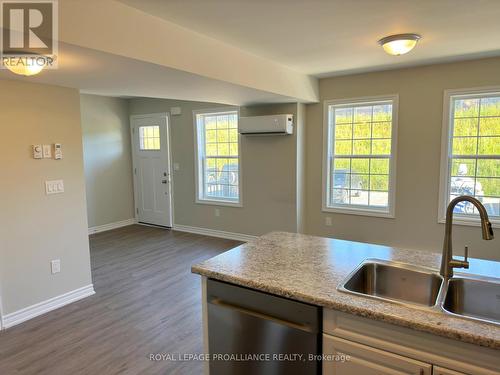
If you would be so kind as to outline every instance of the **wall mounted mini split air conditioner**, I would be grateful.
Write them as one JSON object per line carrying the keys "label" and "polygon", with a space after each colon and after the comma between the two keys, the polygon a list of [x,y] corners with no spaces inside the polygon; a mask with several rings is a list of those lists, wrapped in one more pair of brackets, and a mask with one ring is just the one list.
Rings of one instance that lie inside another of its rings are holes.
{"label": "wall mounted mini split air conditioner", "polygon": [[279,114],[277,115],[242,117],[239,118],[239,133],[243,135],[289,135],[293,134],[293,114]]}

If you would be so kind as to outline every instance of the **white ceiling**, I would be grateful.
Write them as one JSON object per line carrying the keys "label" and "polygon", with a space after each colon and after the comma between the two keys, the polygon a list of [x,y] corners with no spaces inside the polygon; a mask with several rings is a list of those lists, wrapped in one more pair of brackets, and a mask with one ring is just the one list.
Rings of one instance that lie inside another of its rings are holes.
{"label": "white ceiling", "polygon": [[58,69],[54,70],[46,69],[36,76],[26,77],[16,75],[4,69],[0,70],[0,79],[16,80],[47,84],[80,89],[82,93],[121,97],[148,97],[187,100],[239,105],[259,103],[270,103],[293,102],[297,99],[287,97],[233,84],[162,66],[63,43],[59,43]]}
{"label": "white ceiling", "polygon": [[[473,58],[500,55],[500,0],[118,0],[144,12],[156,16],[292,68],[306,74],[325,76],[376,70]],[[406,55],[397,57],[386,55],[377,44],[377,40],[386,35],[407,32],[418,32],[424,37],[415,50]]]}

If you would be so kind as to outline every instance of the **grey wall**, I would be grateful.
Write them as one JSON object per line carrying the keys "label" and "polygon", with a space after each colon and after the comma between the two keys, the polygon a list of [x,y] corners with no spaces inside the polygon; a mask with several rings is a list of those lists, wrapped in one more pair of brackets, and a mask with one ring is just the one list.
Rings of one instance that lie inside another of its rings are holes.
{"label": "grey wall", "polygon": [[[320,80],[320,92],[321,100],[348,98],[392,94],[399,94],[399,117],[397,159],[396,219],[377,218],[343,214],[323,213],[321,209],[322,185],[322,152],[323,102],[307,106],[307,229],[309,233],[346,239],[392,245],[404,248],[429,250],[439,252],[442,246],[444,225],[437,222],[438,193],[440,177],[441,136],[443,112],[443,93],[445,89],[471,88],[485,86],[500,85],[500,58],[421,67],[324,79]],[[500,232],[494,241],[482,241],[479,227],[454,225],[454,246],[456,253],[462,253],[465,245],[470,245],[471,256],[500,260]],[[333,227],[325,226],[325,216],[333,217]]]}
{"label": "grey wall", "polygon": [[[293,113],[296,117],[295,135],[285,137],[241,137],[243,183],[242,190],[243,208],[195,204],[194,149],[193,110],[223,106],[219,104],[143,98],[129,100],[129,114],[168,112],[172,106],[182,107],[182,116],[171,116],[173,162],[179,163],[180,170],[174,172],[174,215],[176,224],[258,235],[272,230],[303,231],[314,234],[437,252],[441,250],[444,226],[437,223],[437,211],[443,101],[443,90],[450,88],[461,88],[500,85],[500,58],[421,67],[324,79],[320,80],[321,100],[392,94],[396,93],[400,95],[397,164],[396,219],[390,219],[321,212],[321,196],[323,104],[300,105],[292,104],[254,106],[240,109],[242,116],[278,113]],[[477,228],[456,225],[454,229],[455,247],[459,251],[465,244],[469,245],[473,256],[500,260],[498,239],[487,243],[481,240]],[[325,216],[332,216],[333,227],[325,226]],[[221,217],[214,216],[215,207],[221,211]],[[122,205],[133,200],[121,197]]]}
{"label": "grey wall", "polygon": [[[292,136],[241,137],[242,170],[243,176],[242,195],[243,207],[229,207],[195,203],[194,135],[192,110],[206,108],[223,107],[219,104],[142,98],[129,100],[130,115],[163,112],[169,112],[171,107],[178,106],[182,108],[182,114],[178,116],[171,116],[171,139],[173,162],[180,164],[180,171],[174,171],[174,219],[176,224],[206,228],[254,235],[258,235],[274,230],[297,231],[296,170],[296,133]],[[297,104],[283,104],[241,108],[241,116],[252,115],[282,113],[297,114]],[[216,217],[214,213],[215,208],[220,209],[220,217]]]}
{"label": "grey wall", "polygon": [[129,118],[128,109],[128,101],[124,99],[90,95],[81,95],[81,117],[83,137],[84,163],[87,202],[88,226],[92,227],[134,218],[134,201]]}
{"label": "grey wall", "polygon": [[[0,125],[2,133],[0,140],[0,169],[2,173],[2,182],[0,186],[1,211],[0,220],[0,281],[4,315],[8,314],[39,302],[91,284],[91,280],[82,150],[82,136],[80,126],[80,96],[78,90],[6,80],[0,82]],[[32,159],[31,145],[61,143],[63,148],[64,156],[62,160]],[[65,192],[61,194],[45,195],[45,180],[64,179]],[[50,261],[54,259],[61,259],[61,272],[53,276],[50,271]]]}

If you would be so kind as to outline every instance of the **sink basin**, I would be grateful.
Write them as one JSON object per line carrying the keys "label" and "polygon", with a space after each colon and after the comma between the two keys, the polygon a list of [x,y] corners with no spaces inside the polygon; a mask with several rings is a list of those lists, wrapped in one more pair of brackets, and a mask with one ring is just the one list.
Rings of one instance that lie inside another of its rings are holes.
{"label": "sink basin", "polygon": [[490,322],[500,324],[500,280],[472,279],[456,277],[449,281],[448,287],[444,301],[443,307],[447,312],[458,315]]}
{"label": "sink basin", "polygon": [[437,273],[425,268],[393,262],[378,260],[366,260],[355,270],[348,277],[346,281],[339,286],[339,290],[356,294],[394,301],[419,305],[429,307],[435,306],[442,282],[442,277]]}

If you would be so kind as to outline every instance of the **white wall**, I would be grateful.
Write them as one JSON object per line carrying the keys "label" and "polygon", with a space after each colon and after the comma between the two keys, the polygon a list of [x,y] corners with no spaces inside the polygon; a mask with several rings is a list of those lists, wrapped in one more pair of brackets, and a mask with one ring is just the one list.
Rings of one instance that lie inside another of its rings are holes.
{"label": "white wall", "polygon": [[[0,186],[1,211],[0,222],[0,281],[4,315],[8,314],[42,301],[91,284],[91,278],[84,181],[80,119],[80,96],[77,90],[15,81],[0,81],[0,169],[2,173],[2,182]],[[31,144],[61,143],[65,157],[61,160],[33,160],[31,153]],[[64,179],[65,193],[54,195],[45,195],[45,180]],[[61,272],[52,276],[49,262],[54,259],[61,259]]]}
{"label": "white wall", "polygon": [[81,115],[83,138],[83,149],[88,219],[88,226],[93,227],[134,218],[134,207],[131,153],[130,132],[128,109],[128,101],[124,99],[90,95],[81,95]]}
{"label": "white wall", "polygon": [[[438,192],[440,176],[441,135],[443,112],[443,93],[445,89],[467,88],[500,85],[500,57],[466,62],[428,66],[323,79],[319,82],[321,103],[307,106],[307,231],[313,234],[366,242],[384,244],[412,249],[418,249],[441,252],[445,224],[437,223]],[[321,212],[322,182],[322,152],[323,100],[382,95],[399,94],[399,115],[397,158],[396,219],[391,219]],[[500,260],[500,230],[496,229],[497,237],[494,241],[482,241],[480,229],[475,227],[454,225],[454,246],[456,254],[463,254],[463,247],[469,244],[471,256],[483,258]],[[333,227],[325,226],[325,216],[333,217]]]}

